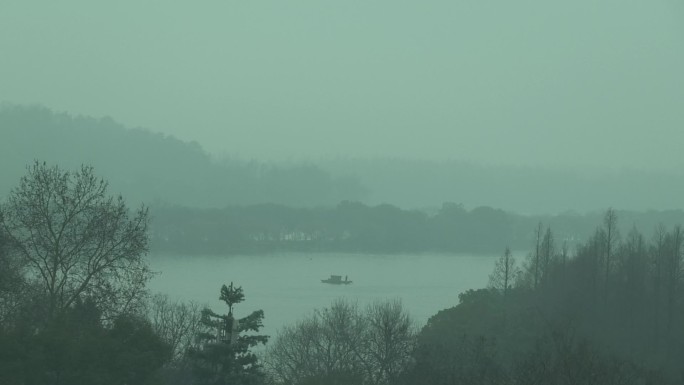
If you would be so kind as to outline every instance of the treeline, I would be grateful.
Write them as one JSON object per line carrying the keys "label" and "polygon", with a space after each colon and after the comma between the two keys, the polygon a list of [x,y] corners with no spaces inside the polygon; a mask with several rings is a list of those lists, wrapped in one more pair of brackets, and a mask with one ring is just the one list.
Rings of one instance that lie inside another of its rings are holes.
{"label": "treeline", "polygon": [[256,356],[250,349],[267,341],[269,337],[254,334],[262,327],[263,311],[257,310],[238,318],[236,308],[245,298],[240,286],[221,286],[220,298],[227,306],[227,315],[191,304],[175,302],[162,295],[151,295],[145,286],[152,276],[144,255],[148,250],[148,209],[129,210],[121,197],[109,196],[106,182],[94,176],[92,167],[84,166],[78,171],[71,172],[36,161],[7,199],[0,203],[0,383],[10,385],[62,385],[85,384],[114,385],[190,384],[203,385],[234,384],[262,384],[264,377]]}
{"label": "treeline", "polygon": [[683,254],[684,234],[680,226],[656,228],[653,234],[646,236],[634,229],[624,233],[618,230],[616,212],[608,209],[601,224],[590,238],[579,245],[574,253],[561,249],[549,228],[537,227],[531,252],[521,264],[509,253],[503,254],[490,278],[490,288],[461,293],[459,305],[434,315],[421,332],[415,354],[416,364],[407,374],[412,384],[678,384],[684,383],[684,299]]}
{"label": "treeline", "polygon": [[[333,251],[338,252],[392,253],[410,252],[497,253],[508,245],[515,250],[527,250],[535,236],[534,231],[537,222],[542,221],[553,227],[557,238],[571,247],[592,235],[592,230],[601,217],[599,212],[582,215],[569,213],[553,216],[526,216],[484,206],[468,210],[459,204],[447,203],[434,212],[401,209],[387,204],[371,206],[356,202],[345,201],[332,208],[295,208],[271,204],[229,207],[224,209],[196,209],[177,207],[152,207],[152,251],[158,253],[176,253],[190,255],[207,254],[256,253],[288,251],[309,252]],[[623,232],[637,222],[642,229],[649,230],[661,223],[669,226],[684,221],[684,212],[680,210],[667,211],[635,212],[620,211]]]}
{"label": "treeline", "polygon": [[3,166],[3,176],[0,180],[0,197],[5,196],[25,171],[25,165],[36,159],[43,159],[73,169],[84,163],[92,165],[111,183],[112,190],[124,194],[129,202],[155,203],[200,208],[221,208],[231,205],[250,205],[268,203],[298,207],[333,206],[344,200],[358,201],[371,205],[387,203],[406,208],[423,208],[447,201],[463,202],[469,208],[487,205],[530,214],[555,213],[570,209],[586,212],[611,205],[632,210],[678,208],[684,189],[684,180],[680,171],[598,170],[568,170],[539,167],[489,166],[456,161],[435,161],[404,159],[319,159],[311,161],[271,162],[230,158],[216,160],[198,144],[141,129],[126,127],[110,118],[96,118],[55,112],[43,107],[0,104],[0,162]]}
{"label": "treeline", "polygon": [[388,202],[401,207],[414,208],[429,207],[438,202],[451,201],[463,202],[467,207],[488,205],[527,214],[557,213],[570,209],[584,212],[602,209],[609,206],[632,210],[643,210],[651,208],[661,210],[680,206],[684,188],[684,180],[681,170],[675,168],[668,170],[611,169],[598,167],[586,168],[551,167],[541,164],[534,166],[518,166],[507,164],[487,165],[455,160],[447,161],[393,158],[389,159],[343,159],[321,160],[317,164],[333,175],[355,175],[369,191],[363,203],[376,204]]}
{"label": "treeline", "polygon": [[[382,316],[370,319],[350,303],[339,303],[281,331],[271,344],[265,358],[267,373],[273,384],[308,385],[333,384],[458,385],[528,385],[532,384],[615,385],[665,385],[684,384],[684,309],[683,254],[684,234],[680,226],[657,228],[650,238],[633,229],[621,236],[615,211],[610,209],[590,238],[571,251],[559,244],[551,228],[541,224],[535,226],[531,253],[519,260],[507,248],[495,265],[488,287],[458,294],[459,305],[435,314],[417,334],[409,318],[397,303],[378,313],[372,306],[365,314]],[[364,352],[378,346],[383,347],[369,358]],[[366,331],[381,328],[380,337]]]}
{"label": "treeline", "polygon": [[0,163],[3,169],[3,176],[0,180],[0,198],[7,194],[26,170],[25,165],[39,159],[59,164],[68,169],[76,168],[84,163],[94,166],[111,184],[112,190],[123,194],[129,202],[158,202],[195,207],[224,207],[230,204],[251,204],[270,202],[294,206],[333,205],[344,199],[363,199],[367,191],[354,177],[344,174],[334,177],[316,165],[309,163],[278,165],[271,163],[233,159],[215,160],[195,142],[184,142],[172,136],[154,133],[143,129],[128,128],[109,118],[94,118],[54,112],[44,107],[0,104]]}
{"label": "treeline", "polygon": [[[489,287],[458,294],[459,305],[436,313],[420,331],[399,301],[379,301],[362,308],[352,302],[338,301],[282,329],[274,339],[258,334],[266,317],[262,310],[243,311],[245,294],[239,285],[222,285],[218,298],[226,305],[223,312],[170,300],[162,295],[152,296],[145,289],[151,273],[143,256],[148,249],[148,212],[144,207],[131,212],[121,198],[108,195],[106,182],[95,177],[90,166],[73,173],[36,162],[7,200],[0,205],[0,383],[14,385],[70,384],[285,385],[528,385],[532,384],[615,385],[684,385],[684,232],[680,226],[658,226],[648,237],[635,228],[620,230],[620,213],[610,209],[603,214],[587,239],[570,248],[549,224],[536,223],[531,229],[530,252],[522,259],[506,248],[491,273]],[[264,354],[257,355],[252,348],[266,344]]]}

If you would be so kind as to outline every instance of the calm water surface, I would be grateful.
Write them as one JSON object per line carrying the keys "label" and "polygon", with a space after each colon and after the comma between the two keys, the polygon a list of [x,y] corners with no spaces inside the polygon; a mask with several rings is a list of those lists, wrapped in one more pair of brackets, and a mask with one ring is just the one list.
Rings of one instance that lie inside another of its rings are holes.
{"label": "calm water surface", "polygon": [[[256,256],[212,256],[188,257],[153,255],[149,257],[151,268],[159,273],[150,284],[151,291],[166,293],[173,298],[206,304],[219,313],[227,313],[227,307],[218,300],[220,285],[232,282],[243,287],[246,300],[235,308],[236,316],[242,317],[257,309],[263,309],[265,313],[264,333],[273,335],[281,327],[310,315],[314,310],[329,306],[334,299],[344,298],[356,301],[362,306],[379,299],[401,299],[404,305],[420,326],[424,325],[428,318],[441,310],[458,304],[458,294],[470,288],[480,288],[486,285],[496,257],[430,254],[410,255],[305,254],[291,253]],[[321,283],[321,279],[327,279],[331,274],[346,276],[354,282],[349,285],[333,285]]]}

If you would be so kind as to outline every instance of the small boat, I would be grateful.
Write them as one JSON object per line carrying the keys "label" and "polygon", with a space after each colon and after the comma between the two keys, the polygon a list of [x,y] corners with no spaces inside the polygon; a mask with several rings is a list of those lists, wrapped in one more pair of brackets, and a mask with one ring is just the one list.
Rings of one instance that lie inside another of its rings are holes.
{"label": "small boat", "polygon": [[353,282],[349,280],[348,280],[346,275],[344,280],[341,279],[343,278],[339,275],[331,275],[329,279],[321,280],[322,283],[335,284],[350,284]]}

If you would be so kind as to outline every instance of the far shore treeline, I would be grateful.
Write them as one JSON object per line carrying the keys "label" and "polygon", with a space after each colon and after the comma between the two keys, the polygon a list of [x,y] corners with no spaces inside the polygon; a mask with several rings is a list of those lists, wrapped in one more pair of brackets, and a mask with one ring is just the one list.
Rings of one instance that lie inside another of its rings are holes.
{"label": "far shore treeline", "polygon": [[[222,209],[204,209],[164,206],[151,206],[151,249],[153,253],[189,255],[214,254],[255,254],[269,252],[336,252],[387,253],[420,252],[498,254],[506,247],[516,250],[528,250],[535,239],[535,230],[539,223],[552,228],[560,245],[564,244],[571,250],[592,236],[603,215],[599,211],[581,215],[570,213],[548,216],[533,216],[517,214],[486,206],[468,210],[460,204],[446,202],[435,212],[402,209],[388,204],[372,206],[357,202],[343,201],[334,207],[308,208],[296,208],[273,204],[233,206]],[[658,225],[673,226],[684,221],[684,210],[634,212],[617,210],[622,233],[628,233],[634,226],[639,231],[650,235]]]}
{"label": "far shore treeline", "polygon": [[[140,204],[219,209],[230,206],[250,206],[265,203],[301,208],[334,207],[344,200],[372,205],[387,203],[406,209],[424,209],[433,214],[443,202],[458,202],[471,209],[484,205],[527,214],[554,214],[572,210],[582,213],[603,210],[609,206],[630,210],[679,208],[684,191],[684,180],[680,167],[667,171],[626,169],[614,170],[597,168],[573,169],[516,166],[505,164],[472,164],[460,158],[455,151],[453,160],[433,161],[412,159],[331,157],[318,159],[296,158],[288,160],[242,158],[239,154],[210,154],[197,143],[139,128],[129,128],[110,118],[97,118],[54,111],[44,107],[0,103],[0,162],[3,170],[0,180],[0,200],[6,197],[34,160],[57,164],[66,169],[77,169],[83,164],[92,165],[110,184],[111,191],[123,195],[128,204],[136,206]],[[595,222],[586,221],[590,228]]]}
{"label": "far shore treeline", "polygon": [[[458,304],[435,314],[420,329],[400,300],[382,299],[363,307],[342,298],[269,336],[258,334],[269,316],[262,310],[244,312],[245,295],[234,273],[228,272],[218,298],[228,307],[215,310],[150,292],[147,284],[153,275],[144,256],[150,249],[150,232],[162,233],[149,227],[151,216],[176,215],[163,220],[185,224],[176,234],[198,227],[200,243],[226,239],[217,219],[231,218],[254,230],[259,220],[311,215],[321,230],[338,222],[342,241],[359,240],[355,247],[386,247],[394,241],[398,251],[415,237],[431,235],[426,229],[449,231],[460,243],[477,234],[496,245],[523,222],[541,219],[513,215],[486,207],[468,211],[455,204],[446,204],[435,216],[388,206],[369,207],[358,203],[342,203],[334,210],[296,210],[267,206],[218,211],[129,208],[122,197],[109,195],[107,181],[98,178],[90,165],[73,172],[35,161],[8,199],[0,204],[0,384],[205,385],[500,385],[561,384],[602,385],[684,385],[684,371],[681,364],[684,353],[684,233],[680,225],[657,224],[649,235],[635,227],[633,220],[673,220],[677,212],[637,214],[608,209],[592,224],[593,233],[570,248],[561,232],[571,229],[569,218],[555,217],[532,226],[531,252],[517,260],[507,246],[495,263],[487,288],[474,288],[458,294]],[[321,242],[323,235],[314,240],[301,226],[300,233],[282,232],[279,240],[270,240],[266,229],[250,242]],[[274,221],[273,230],[298,223]],[[382,243],[362,243],[383,234]],[[632,223],[629,231],[621,231],[621,222]],[[592,219],[576,216],[577,221]]]}

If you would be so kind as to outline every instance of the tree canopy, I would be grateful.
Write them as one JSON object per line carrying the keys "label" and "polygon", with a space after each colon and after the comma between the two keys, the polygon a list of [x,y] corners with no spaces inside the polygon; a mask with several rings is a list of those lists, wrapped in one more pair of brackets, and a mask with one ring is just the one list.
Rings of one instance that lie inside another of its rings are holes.
{"label": "tree canopy", "polygon": [[12,190],[6,203],[1,206],[0,228],[5,232],[16,256],[21,260],[27,271],[28,278],[34,282],[41,302],[45,303],[45,318],[51,319],[81,299],[90,298],[103,312],[103,316],[112,318],[137,306],[144,295],[145,284],[151,276],[150,271],[142,257],[148,251],[148,209],[142,206],[132,214],[121,196],[112,196],[107,193],[108,183],[95,176],[93,167],[83,166],[77,172],[65,171],[57,166],[49,166],[45,163],[36,161],[21,179],[18,187]]}
{"label": "tree canopy", "polygon": [[222,285],[219,298],[228,306],[228,314],[218,314],[208,308],[203,309],[201,322],[205,329],[197,335],[200,345],[190,350],[188,356],[192,365],[194,374],[201,385],[226,385],[231,384],[254,385],[262,383],[264,376],[257,356],[251,349],[268,341],[268,336],[255,334],[263,327],[264,310],[257,310],[246,316],[238,319],[234,315],[234,306],[244,301],[245,296],[241,286],[236,286],[231,282],[229,286]]}

